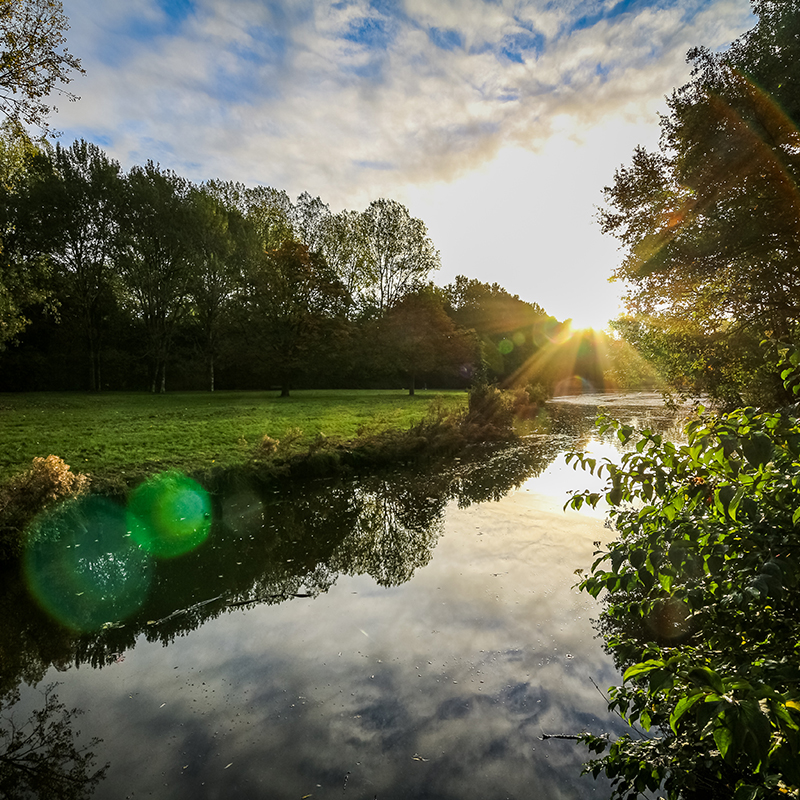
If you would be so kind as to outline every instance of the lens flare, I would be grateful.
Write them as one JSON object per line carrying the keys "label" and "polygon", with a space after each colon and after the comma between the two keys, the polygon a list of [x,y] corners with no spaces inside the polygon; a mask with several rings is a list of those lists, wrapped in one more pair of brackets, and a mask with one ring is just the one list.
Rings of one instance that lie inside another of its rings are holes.
{"label": "lens flare", "polygon": [[504,338],[497,345],[497,349],[501,354],[506,355],[512,352],[514,348],[513,342],[508,339]]}
{"label": "lens flare", "polygon": [[23,557],[23,568],[29,590],[38,603],[52,616],[68,627],[81,632],[98,630],[108,623],[117,622],[131,615],[140,607],[148,592],[152,573],[152,559],[128,536],[125,509],[105,498],[92,496],[61,505],[52,512],[46,512],[34,522],[29,532],[29,542]]}
{"label": "lens flare", "polygon": [[198,547],[208,536],[211,525],[211,503],[208,493],[194,480],[177,472],[167,472],[142,484],[131,494],[128,506],[128,526],[133,539],[150,554],[162,558],[169,558],[184,554]]}

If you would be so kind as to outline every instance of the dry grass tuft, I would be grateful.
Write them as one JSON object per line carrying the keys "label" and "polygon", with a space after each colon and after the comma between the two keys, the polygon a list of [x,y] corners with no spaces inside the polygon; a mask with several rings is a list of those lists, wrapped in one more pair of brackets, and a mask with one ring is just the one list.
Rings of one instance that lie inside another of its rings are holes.
{"label": "dry grass tuft", "polygon": [[67,499],[78,497],[88,490],[90,479],[87,475],[72,472],[69,465],[58,456],[50,455],[45,458],[35,457],[30,468],[12,478],[0,487],[0,560],[19,556],[23,549],[26,531],[33,519],[41,512]]}

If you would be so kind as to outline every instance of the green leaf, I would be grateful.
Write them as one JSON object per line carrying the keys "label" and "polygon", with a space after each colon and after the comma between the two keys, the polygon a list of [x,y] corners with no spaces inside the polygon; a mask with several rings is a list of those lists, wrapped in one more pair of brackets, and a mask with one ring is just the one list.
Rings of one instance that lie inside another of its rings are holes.
{"label": "green leaf", "polygon": [[674,683],[674,675],[669,669],[657,669],[650,672],[649,679],[649,692],[651,696],[659,691],[671,689]]}
{"label": "green leaf", "polygon": [[638,663],[633,665],[626,670],[623,676],[623,683],[634,677],[648,673],[653,670],[665,667],[665,661],[651,659],[644,662]]}
{"label": "green leaf", "polygon": [[751,438],[742,442],[742,451],[746,460],[753,466],[761,466],[766,463],[772,458],[773,446],[771,438],[764,434],[757,434]]}
{"label": "green leaf", "polygon": [[739,506],[744,496],[744,488],[739,488],[735,493],[728,506],[728,512],[733,520],[736,520],[736,514]]}
{"label": "green leaf", "polygon": [[715,729],[713,735],[714,740],[724,760],[733,741],[733,733],[729,728],[723,725]]}
{"label": "green leaf", "polygon": [[737,788],[733,796],[733,800],[754,800],[758,795],[759,791],[757,786],[741,783]]}
{"label": "green leaf", "polygon": [[699,684],[710,688],[719,694],[723,694],[725,690],[723,682],[718,673],[707,667],[697,666],[690,669],[688,674],[689,678]]}
{"label": "green leaf", "polygon": [[705,696],[699,692],[694,694],[683,697],[674,708],[669,720],[670,727],[673,732],[677,734],[677,727],[678,723],[684,714],[697,702]]}

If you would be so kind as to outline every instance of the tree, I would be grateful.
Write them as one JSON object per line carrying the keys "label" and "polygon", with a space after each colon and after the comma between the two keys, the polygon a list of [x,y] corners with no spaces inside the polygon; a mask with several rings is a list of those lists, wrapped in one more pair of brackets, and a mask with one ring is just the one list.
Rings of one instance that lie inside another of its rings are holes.
{"label": "tree", "polygon": [[306,245],[310,252],[322,252],[323,242],[326,227],[332,215],[328,206],[318,197],[312,197],[308,192],[303,192],[298,198],[292,209],[291,216],[293,230],[296,239]]}
{"label": "tree", "polygon": [[115,304],[114,289],[117,257],[120,245],[119,215],[122,184],[119,162],[109,159],[97,145],[81,140],[64,149],[57,143],[55,150],[47,159],[49,169],[45,180],[38,182],[33,200],[39,209],[42,223],[50,233],[50,255],[63,283],[62,300],[68,299],[78,318],[87,343],[89,359],[89,385],[92,390],[101,390],[101,350],[109,314]]}
{"label": "tree", "polygon": [[329,352],[347,309],[349,298],[342,284],[318,253],[311,253],[306,245],[287,239],[280,247],[265,254],[249,278],[249,295],[246,299],[247,311],[247,330],[263,354],[266,349],[274,373],[281,385],[281,396],[289,396],[291,384],[296,375],[313,363],[320,363]]}
{"label": "tree", "polygon": [[361,223],[365,244],[365,262],[368,279],[368,287],[365,292],[365,299],[378,313],[382,313],[407,293],[423,285],[432,271],[440,267],[439,253],[434,247],[423,221],[411,217],[407,209],[397,201],[381,199],[372,202],[361,216]]}
{"label": "tree", "polygon": [[357,303],[369,289],[369,271],[367,265],[366,245],[364,233],[361,223],[361,214],[354,211],[343,210],[326,218],[320,238],[320,249],[327,262],[336,273],[353,299]]}
{"label": "tree", "polygon": [[144,167],[134,166],[125,180],[124,214],[122,218],[123,243],[119,263],[127,297],[134,312],[143,323],[151,366],[151,391],[166,391],[166,367],[176,327],[186,316],[189,306],[192,273],[190,257],[191,239],[191,215],[188,200],[189,185],[185,179],[148,161]]}
{"label": "tree", "polygon": [[51,267],[42,238],[43,230],[35,221],[34,208],[31,199],[33,187],[39,179],[38,168],[42,166],[35,158],[39,150],[27,136],[14,126],[4,125],[0,131],[0,351],[17,338],[30,323],[26,312],[31,306],[45,304],[52,306],[52,293],[49,286]]}
{"label": "tree", "polygon": [[79,741],[77,732],[73,730],[75,718],[82,712],[77,709],[69,709],[59,700],[55,690],[58,684],[51,684],[42,691],[44,705],[31,713],[29,718],[21,724],[13,717],[14,706],[20,701],[16,692],[0,705],[0,727],[0,791],[4,797],[36,797],[42,800],[81,800],[90,796],[105,776],[109,765],[97,768],[93,748],[102,743],[102,739],[94,738],[84,744]]}
{"label": "tree", "polygon": [[239,183],[219,181],[214,180],[206,183],[203,188],[228,209],[238,211],[254,228],[261,242],[262,248],[267,251],[277,248],[288,239],[296,238],[294,223],[294,208],[286,192],[269,187],[248,187]]}
{"label": "tree", "polygon": [[215,364],[219,351],[222,332],[232,305],[245,294],[244,277],[261,251],[253,226],[235,209],[227,209],[205,189],[193,188],[189,195],[192,228],[190,245],[191,275],[188,288],[192,303],[192,317],[199,330],[202,350],[206,360],[209,391],[215,390]]}
{"label": "tree", "polygon": [[496,283],[488,284],[459,275],[454,282],[445,287],[448,312],[458,326],[475,331],[481,343],[482,355],[481,374],[482,378],[510,384],[528,384],[534,382],[550,382],[551,375],[544,375],[540,365],[534,363],[536,354],[551,344],[563,327],[556,319],[548,315],[538,304],[526,302],[508,292]]}
{"label": "tree", "polygon": [[659,153],[636,149],[631,166],[617,171],[613,185],[604,190],[607,206],[600,214],[602,230],[619,238],[626,255],[613,277],[628,282],[628,308],[651,328],[702,336],[736,336],[745,331],[754,342],[769,334],[781,339],[795,336],[800,313],[800,124],[800,2],[753,1],[758,24],[721,54],[697,47],[687,56],[693,65],[693,78],[668,99],[669,113],[661,119],[662,135]]}
{"label": "tree", "polygon": [[69,26],[60,0],[0,0],[0,110],[18,125],[33,125],[47,130],[46,117],[54,108],[47,104],[54,90],[72,100],[78,99],[64,88],[71,80],[70,71],[83,72],[80,60],[71,55],[63,46],[66,40],[64,35]]}
{"label": "tree", "polygon": [[443,308],[443,299],[432,285],[407,293],[389,309],[380,323],[380,337],[386,352],[386,360],[408,379],[409,395],[414,396],[417,378],[436,372],[445,371],[455,376],[459,374],[472,375],[478,356],[476,339],[472,333],[456,327]]}

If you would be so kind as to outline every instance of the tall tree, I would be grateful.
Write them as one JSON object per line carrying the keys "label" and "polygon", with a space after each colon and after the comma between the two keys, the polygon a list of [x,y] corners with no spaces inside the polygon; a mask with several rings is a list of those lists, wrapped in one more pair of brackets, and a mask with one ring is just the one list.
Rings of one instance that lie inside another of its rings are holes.
{"label": "tall tree", "polygon": [[312,197],[308,192],[303,192],[298,198],[292,209],[292,221],[295,238],[307,246],[310,252],[322,252],[325,230],[332,215],[328,206],[318,197]]}
{"label": "tall tree", "polygon": [[380,199],[372,202],[361,216],[361,224],[365,245],[365,260],[366,272],[369,277],[369,286],[365,292],[365,299],[378,313],[382,313],[396,302],[405,294],[424,285],[431,272],[439,268],[441,259],[428,234],[427,228],[422,220],[411,217],[406,207],[394,200]]}
{"label": "tall tree", "polygon": [[381,339],[386,353],[386,360],[408,380],[409,395],[415,395],[417,379],[436,372],[448,372],[452,375],[471,374],[479,357],[476,337],[470,332],[457,328],[444,309],[444,299],[441,291],[430,285],[404,295],[387,311],[380,324]]}
{"label": "tall tree", "polygon": [[489,284],[460,275],[444,288],[448,312],[458,326],[475,331],[481,343],[483,362],[481,366],[484,378],[509,383],[552,383],[553,377],[549,362],[534,363],[534,356],[543,348],[548,347],[561,331],[562,325],[554,318],[549,316],[538,304],[525,301],[496,284]]}
{"label": "tall tree", "polygon": [[18,125],[31,125],[47,129],[47,116],[52,109],[48,102],[51,95],[56,91],[70,100],[76,100],[75,95],[62,88],[71,82],[71,71],[83,73],[80,60],[71,55],[65,47],[65,33],[69,26],[60,0],[0,0],[0,110]]}
{"label": "tall tree", "polygon": [[248,187],[241,183],[214,180],[204,184],[205,190],[227,208],[236,210],[251,223],[260,239],[264,250],[276,249],[287,239],[297,238],[294,223],[295,210],[286,192],[269,187]]}
{"label": "tall tree", "polygon": [[215,390],[215,363],[219,353],[220,341],[228,314],[233,304],[243,297],[245,276],[261,252],[255,228],[234,208],[228,209],[205,189],[194,188],[190,191],[189,200],[192,215],[189,250],[191,262],[191,276],[188,288],[192,302],[192,316],[199,330],[202,350],[206,361],[209,391]]}
{"label": "tall tree", "polygon": [[250,277],[248,305],[248,331],[256,340],[262,352],[266,351],[274,374],[281,386],[281,396],[288,396],[292,382],[296,376],[313,363],[320,363],[330,349],[347,309],[349,298],[344,287],[319,253],[311,253],[306,245],[287,239],[280,247],[265,254],[259,266]]}
{"label": "tall tree", "polygon": [[334,270],[354,300],[361,297],[369,287],[369,278],[366,257],[365,237],[361,223],[361,215],[354,211],[344,210],[327,218],[321,235],[321,250],[327,262]]}
{"label": "tall tree", "polygon": [[134,312],[143,324],[151,366],[151,391],[166,391],[166,368],[177,324],[183,320],[189,308],[192,273],[190,256],[191,240],[191,213],[188,201],[189,184],[185,179],[149,161],[144,167],[134,166],[125,181],[125,212],[123,218],[123,246],[119,263],[127,294]]}
{"label": "tall tree", "polygon": [[46,179],[38,183],[35,199],[47,228],[51,232],[50,253],[64,285],[63,292],[69,299],[78,317],[86,339],[89,358],[89,385],[92,390],[101,390],[101,348],[109,314],[114,302],[114,284],[116,264],[120,243],[119,219],[122,184],[119,164],[108,157],[97,145],[81,140],[64,149],[58,144],[48,160],[50,168]]}
{"label": "tall tree", "polygon": [[46,248],[41,240],[42,228],[36,224],[31,195],[40,176],[41,162],[36,160],[38,149],[28,137],[15,126],[4,125],[0,130],[0,352],[30,324],[27,311],[32,306],[48,302],[52,295],[50,288],[51,267]]}
{"label": "tall tree", "polygon": [[[770,335],[780,338],[796,337],[800,315],[800,107],[800,1],[753,0],[758,23],[722,54],[698,47],[688,54],[694,68],[692,80],[668,98],[669,113],[662,118],[661,150],[654,154],[637,147],[630,167],[618,170],[612,186],[605,188],[606,208],[599,214],[603,231],[617,236],[626,254],[614,277],[628,283],[627,306],[653,329],[699,337],[748,336],[755,341]],[[761,359],[750,353],[754,368]]]}

